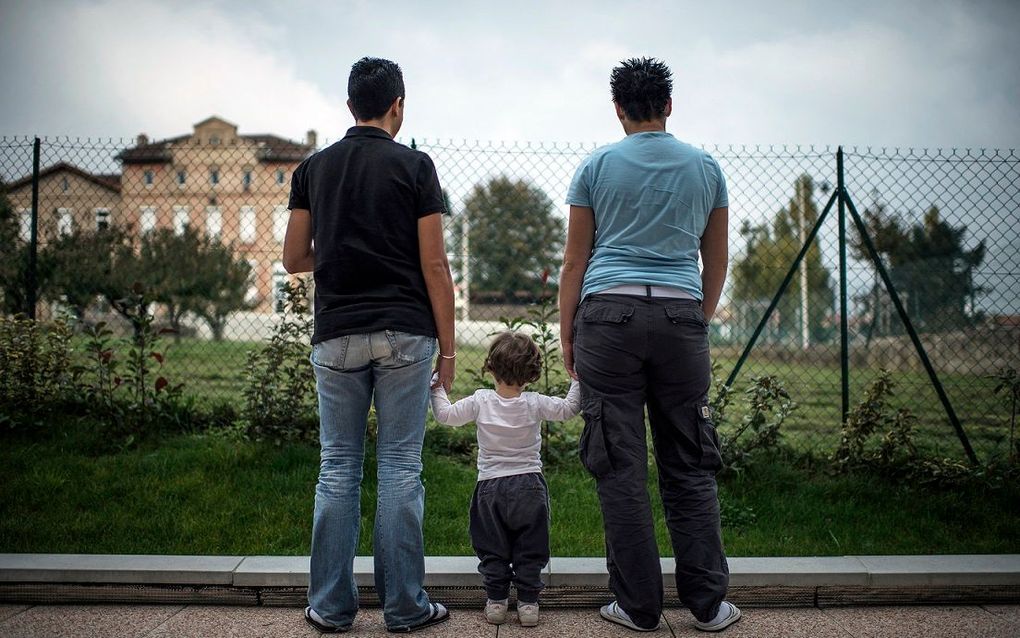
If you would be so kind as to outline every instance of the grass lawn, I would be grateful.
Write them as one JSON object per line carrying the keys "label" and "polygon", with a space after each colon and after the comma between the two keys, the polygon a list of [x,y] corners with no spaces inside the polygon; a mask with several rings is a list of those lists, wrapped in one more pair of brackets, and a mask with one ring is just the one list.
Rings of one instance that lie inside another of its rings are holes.
{"label": "grass lawn", "polygon": [[[81,423],[34,435],[4,435],[0,456],[0,552],[39,552],[302,555],[309,551],[312,504],[318,464],[318,449],[306,445],[272,446],[211,435],[182,435],[120,452],[110,452],[100,430]],[[724,539],[730,556],[967,553],[1020,553],[1020,486],[1013,484],[997,490],[976,489],[932,490],[900,485],[875,476],[836,477],[775,457],[721,483],[720,495],[724,510]],[[471,555],[467,526],[467,509],[475,479],[474,465],[465,454],[446,454],[432,444],[425,455],[426,513],[426,553],[433,555]],[[604,549],[600,515],[592,481],[575,459],[546,471],[552,498],[552,548],[554,555],[603,555]],[[364,481],[362,535],[359,553],[370,554],[376,471],[370,458]],[[670,553],[660,510],[655,513],[662,554]],[[470,426],[454,434],[471,439]],[[430,431],[428,437],[437,441],[448,435]]]}

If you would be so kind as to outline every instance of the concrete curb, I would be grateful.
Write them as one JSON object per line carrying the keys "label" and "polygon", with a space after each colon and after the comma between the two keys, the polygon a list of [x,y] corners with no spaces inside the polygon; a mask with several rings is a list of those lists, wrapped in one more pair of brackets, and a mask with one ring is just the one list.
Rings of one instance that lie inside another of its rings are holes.
{"label": "concrete curb", "polygon": [[[0,554],[0,582],[231,585],[237,587],[305,587],[308,583],[309,556],[203,556],[49,554]],[[1020,554],[992,555],[770,557],[729,558],[732,586],[776,586],[799,587],[836,586],[911,587],[934,586],[1020,586]],[[606,586],[608,582],[605,559],[600,557],[553,557],[546,569],[546,581],[549,586]],[[476,558],[464,556],[426,556],[427,586],[475,586],[479,584]],[[363,587],[374,586],[372,557],[360,556],[355,559],[356,583]],[[660,562],[664,584],[673,584],[674,559],[665,558]]]}

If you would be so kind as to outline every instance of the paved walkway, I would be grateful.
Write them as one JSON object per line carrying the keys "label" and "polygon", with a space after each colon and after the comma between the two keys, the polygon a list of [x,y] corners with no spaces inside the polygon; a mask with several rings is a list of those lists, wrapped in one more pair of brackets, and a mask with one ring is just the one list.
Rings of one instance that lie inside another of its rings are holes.
{"label": "paved walkway", "polygon": [[[0,638],[56,638],[64,636],[114,638],[316,637],[320,635],[305,624],[298,608],[155,605],[0,605]],[[844,638],[855,637],[940,638],[944,637],[991,638],[1014,638],[1020,635],[1020,605],[1000,606],[941,606],[762,609],[746,609],[742,620],[721,634],[729,638],[764,637]],[[486,624],[478,611],[453,610],[450,622],[415,634],[424,638],[520,637],[525,638],[569,637],[600,638],[644,636],[602,621],[595,609],[544,610],[538,628],[520,628],[512,614],[507,624],[497,627]],[[683,609],[666,610],[661,630],[648,636],[708,636],[693,629],[690,615]],[[387,637],[379,609],[365,609],[357,618],[352,636]]]}

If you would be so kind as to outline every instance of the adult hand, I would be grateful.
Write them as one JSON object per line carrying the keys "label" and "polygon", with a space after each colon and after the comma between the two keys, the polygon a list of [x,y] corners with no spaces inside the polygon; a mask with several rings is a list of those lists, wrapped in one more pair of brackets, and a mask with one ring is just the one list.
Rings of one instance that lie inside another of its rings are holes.
{"label": "adult hand", "polygon": [[439,357],[437,363],[435,370],[434,381],[430,388],[435,388],[441,385],[448,393],[451,389],[455,374],[455,359],[450,359]]}
{"label": "adult hand", "polygon": [[578,377],[574,367],[573,344],[572,340],[561,339],[561,343],[562,355],[565,368],[571,379],[578,380]]}

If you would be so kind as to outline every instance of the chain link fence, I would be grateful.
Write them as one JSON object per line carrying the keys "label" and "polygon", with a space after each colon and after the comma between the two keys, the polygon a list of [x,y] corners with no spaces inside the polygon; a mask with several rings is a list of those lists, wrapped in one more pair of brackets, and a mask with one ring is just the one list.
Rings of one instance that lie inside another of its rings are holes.
{"label": "chain link fence", "polygon": [[[165,367],[199,400],[241,402],[246,354],[270,336],[282,309],[281,292],[289,277],[280,263],[291,174],[301,160],[319,147],[313,133],[300,143],[269,135],[241,135],[233,125],[211,117],[188,135],[162,140],[42,139],[35,172],[33,138],[0,139],[0,172],[6,204],[2,267],[4,313],[25,311],[35,290],[37,318],[68,314],[87,322],[106,321],[127,335],[131,330],[113,302],[118,290],[140,281],[151,293],[158,322],[175,328]],[[1020,159],[1014,151],[949,149],[928,151],[845,148],[845,193],[857,208],[943,389],[979,457],[1007,454],[1011,408],[995,391],[994,374],[1020,366]],[[776,375],[799,406],[784,426],[786,443],[803,452],[829,455],[839,442],[841,411],[840,219],[834,204],[797,269],[790,268],[839,184],[835,147],[721,146],[707,148],[723,167],[729,185],[731,268],[720,308],[710,327],[718,377],[725,379],[742,362],[734,384],[739,393],[754,376]],[[447,241],[457,291],[458,393],[470,392],[468,370],[480,368],[489,335],[502,327],[501,318],[523,316],[541,300],[553,298],[566,228],[565,194],[576,166],[596,145],[556,143],[529,144],[404,140],[433,157],[448,200]],[[846,224],[846,322],[848,385],[851,407],[883,368],[892,372],[897,389],[891,403],[917,414],[918,444],[948,456],[963,456],[963,449],[894,302],[848,213]],[[34,235],[37,255],[34,269],[27,264]],[[38,214],[36,228],[31,227],[34,188]],[[756,331],[758,336],[744,361],[740,358]],[[789,273],[789,284],[781,297],[775,295]]]}

